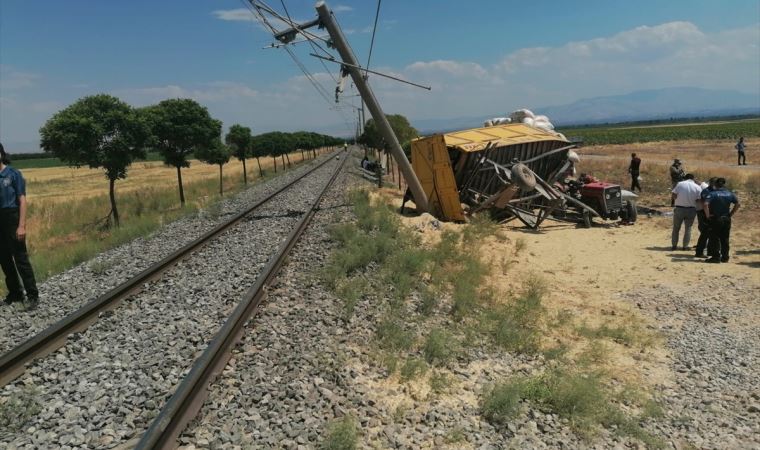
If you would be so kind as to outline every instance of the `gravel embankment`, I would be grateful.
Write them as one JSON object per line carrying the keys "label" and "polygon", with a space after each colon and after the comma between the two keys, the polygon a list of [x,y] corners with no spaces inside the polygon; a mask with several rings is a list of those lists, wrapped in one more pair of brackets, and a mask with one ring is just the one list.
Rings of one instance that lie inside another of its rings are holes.
{"label": "gravel embankment", "polygon": [[0,397],[12,397],[26,386],[35,386],[38,390],[37,398],[42,408],[23,429],[15,433],[1,431],[0,440],[16,447],[37,448],[53,445],[63,448],[111,448],[137,437],[157,414],[167,398],[247,289],[254,281],[270,256],[298,219],[296,212],[304,211],[331,175],[339,161],[333,161],[280,196],[171,269],[144,291],[126,300],[119,308],[103,316],[85,332],[71,337],[69,343],[48,357],[34,363],[23,376],[0,391]]}
{"label": "gravel embankment", "polygon": [[[345,415],[352,415],[359,426],[360,448],[496,449],[511,448],[645,448],[631,437],[617,435],[613,430],[602,430],[589,440],[576,434],[567,419],[524,403],[520,414],[504,426],[494,427],[482,418],[479,403],[484,387],[514,376],[537,375],[545,366],[542,358],[474,348],[462,353],[450,371],[453,395],[430,396],[424,382],[394,384],[379,367],[374,346],[375,327],[384,313],[384,298],[361,298],[349,323],[342,321],[342,302],[326,291],[317,279],[333,245],[326,231],[330,223],[349,220],[351,213],[340,193],[333,193],[326,201],[327,207],[310,226],[257,317],[253,320],[222,376],[214,385],[200,415],[180,437],[181,448],[274,448],[297,449],[318,448],[331,422]],[[622,301],[631,301],[656,319],[673,355],[674,384],[658,386],[657,397],[662,403],[665,417],[650,420],[645,427],[670,448],[760,448],[760,381],[756,370],[760,348],[758,286],[749,279],[735,280],[720,278],[682,292],[665,286],[649,286],[621,294]],[[356,179],[346,178],[346,190]]]}
{"label": "gravel embankment", "polygon": [[[34,312],[26,312],[16,308],[0,307],[0,352],[6,352],[89,301],[113,288],[193,240],[236,213],[248,207],[305,172],[314,165],[311,162],[261,184],[253,186],[233,197],[223,200],[219,209],[213,208],[215,212],[201,211],[195,215],[186,217],[171,223],[145,238],[140,238],[103,253],[91,260],[50,278],[40,285],[40,305]],[[322,156],[316,161],[321,161],[328,156]]]}
{"label": "gravel embankment", "polygon": [[665,410],[665,417],[651,422],[649,428],[677,448],[701,448],[760,449],[760,331],[760,288],[756,279],[731,277],[723,275],[686,288],[673,286],[644,287],[634,290],[623,297],[655,319],[661,333],[665,336],[671,356],[670,365],[674,379],[658,387],[658,396]]}
{"label": "gravel embankment", "polygon": [[[349,220],[352,213],[345,200],[345,194],[336,187],[298,245],[257,317],[249,324],[245,335],[220,379],[214,384],[201,413],[180,438],[181,448],[271,448],[298,449],[319,448],[332,421],[346,415],[354,416],[360,429],[360,448],[459,448],[462,444],[472,448],[496,449],[514,445],[518,448],[556,448],[578,445],[579,441],[566,422],[555,415],[534,411],[517,419],[503,430],[496,429],[481,418],[477,400],[483,387],[511,375],[532,373],[539,364],[534,358],[506,354],[485,354],[475,350],[461,357],[452,373],[454,389],[465,394],[466,402],[444,396],[430,398],[414,383],[388,389],[386,375],[378,367],[372,343],[376,327],[387,305],[384,299],[374,297],[361,299],[349,324],[342,319],[342,303],[319,283],[319,270],[327,260],[332,246],[328,233],[329,224]],[[349,176],[342,180],[344,190],[361,183]],[[465,440],[453,441],[453,433],[461,433]]]}

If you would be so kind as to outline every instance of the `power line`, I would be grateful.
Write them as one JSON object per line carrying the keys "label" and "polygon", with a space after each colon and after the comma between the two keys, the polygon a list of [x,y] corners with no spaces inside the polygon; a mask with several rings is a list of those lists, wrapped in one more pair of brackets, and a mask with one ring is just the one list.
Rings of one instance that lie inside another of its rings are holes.
{"label": "power line", "polygon": [[[373,29],[367,62],[366,69],[369,69],[375,39],[376,31],[381,3],[381,0],[377,0],[377,6],[376,13],[374,21]],[[367,77],[367,73],[365,70],[365,77]]]}
{"label": "power line", "polygon": [[[271,15],[275,18],[290,26],[308,40],[313,50],[316,52],[320,51],[332,58],[334,56],[322,47],[317,41],[320,40],[326,42],[324,38],[300,28],[298,24],[294,22],[290,16],[284,0],[280,0],[287,17],[284,17],[261,0],[241,0],[258,21],[274,35],[278,34],[278,31],[267,18],[265,12]],[[346,130],[349,134],[353,133],[353,127],[350,123],[351,119],[347,116],[342,108],[336,108],[330,98],[330,95],[327,90],[314,76],[304,64],[303,64],[289,45],[283,46],[291,58],[318,93],[329,106],[329,109],[338,112],[342,118],[346,126]],[[322,60],[322,65],[333,80],[337,82],[334,76],[327,67]]]}

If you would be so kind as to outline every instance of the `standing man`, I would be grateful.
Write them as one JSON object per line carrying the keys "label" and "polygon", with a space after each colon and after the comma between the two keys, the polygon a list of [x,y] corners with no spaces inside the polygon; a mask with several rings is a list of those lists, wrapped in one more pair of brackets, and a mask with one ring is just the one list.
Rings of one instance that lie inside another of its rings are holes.
{"label": "standing man", "polygon": [[[679,182],[684,180],[685,173],[680,160],[675,158],[673,163],[670,167],[671,186],[673,190]],[[671,200],[671,207],[675,206],[673,198]]]}
{"label": "standing man", "polygon": [[25,226],[26,212],[25,181],[20,172],[10,166],[10,159],[0,143],[0,265],[5,276],[8,295],[3,302],[7,305],[24,301],[24,292],[21,283],[26,291],[27,301],[27,311],[36,308],[38,301],[38,292],[32,267],[29,261],[25,240],[26,235]]}
{"label": "standing man", "polygon": [[738,153],[738,160],[737,158],[738,165],[746,165],[745,146],[746,148],[744,141],[744,137],[740,137],[740,138],[735,147]]}
{"label": "standing man", "polygon": [[631,161],[629,166],[628,171],[631,177],[631,191],[635,193],[635,188],[638,187],[639,191],[642,191],[639,180],[640,169],[641,159],[637,157],[636,153],[631,153]]}
{"label": "standing man", "polygon": [[686,174],[683,181],[676,184],[672,191],[672,202],[674,203],[673,220],[673,226],[671,240],[672,245],[671,250],[676,251],[678,243],[681,225],[685,225],[682,250],[687,250],[689,245],[691,230],[696,214],[696,208],[702,189],[694,180],[693,174]]}
{"label": "standing man", "polygon": [[701,258],[708,257],[703,253],[707,248],[710,231],[709,224],[705,212],[705,201],[710,192],[712,192],[715,188],[716,177],[710,178],[708,183],[702,183],[702,189],[698,203],[697,210],[698,229],[700,233],[696,248],[695,257]]}
{"label": "standing man", "polygon": [[715,190],[708,194],[705,201],[705,213],[708,218],[710,229],[709,244],[710,248],[709,252],[712,256],[706,262],[712,263],[729,262],[729,252],[730,248],[729,243],[731,224],[731,218],[740,207],[739,201],[735,194],[725,188],[726,181],[725,178],[717,178],[715,184]]}
{"label": "standing man", "polygon": [[681,161],[675,158],[673,163],[670,167],[670,173],[672,188],[674,188],[677,184],[685,179],[686,174],[683,168]]}

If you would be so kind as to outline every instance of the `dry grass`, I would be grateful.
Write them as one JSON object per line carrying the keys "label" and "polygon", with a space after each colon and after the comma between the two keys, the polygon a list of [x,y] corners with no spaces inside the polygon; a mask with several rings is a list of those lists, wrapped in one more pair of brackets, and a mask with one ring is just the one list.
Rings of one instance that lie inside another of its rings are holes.
{"label": "dry grass", "polygon": [[[734,141],[681,141],[618,145],[603,145],[581,148],[581,161],[578,167],[578,171],[592,174],[598,178],[617,183],[627,188],[630,184],[630,178],[627,171],[631,153],[636,153],[642,159],[641,174],[644,193],[640,201],[647,206],[669,206],[670,186],[669,167],[675,157],[683,162],[686,171],[694,174],[697,180],[705,180],[711,177],[723,177],[727,179],[728,187],[738,193],[743,205],[755,210],[760,204],[760,165],[736,166],[736,152],[733,147]],[[750,163],[752,163],[752,153],[750,153]]]}

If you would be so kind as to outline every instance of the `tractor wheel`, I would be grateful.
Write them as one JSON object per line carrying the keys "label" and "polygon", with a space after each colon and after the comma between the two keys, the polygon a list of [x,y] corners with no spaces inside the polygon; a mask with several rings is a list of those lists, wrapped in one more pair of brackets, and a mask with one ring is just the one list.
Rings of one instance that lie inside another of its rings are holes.
{"label": "tractor wheel", "polygon": [[530,191],[534,189],[536,185],[536,181],[534,173],[525,165],[520,163],[516,163],[512,168],[511,172],[513,181],[524,191]]}
{"label": "tractor wheel", "polygon": [[588,210],[583,210],[582,216],[583,220],[583,226],[586,228],[591,228],[592,224],[592,217]]}
{"label": "tractor wheel", "polygon": [[628,201],[626,201],[625,209],[627,214],[627,222],[632,223],[636,222],[637,218],[637,208],[634,202]]}

